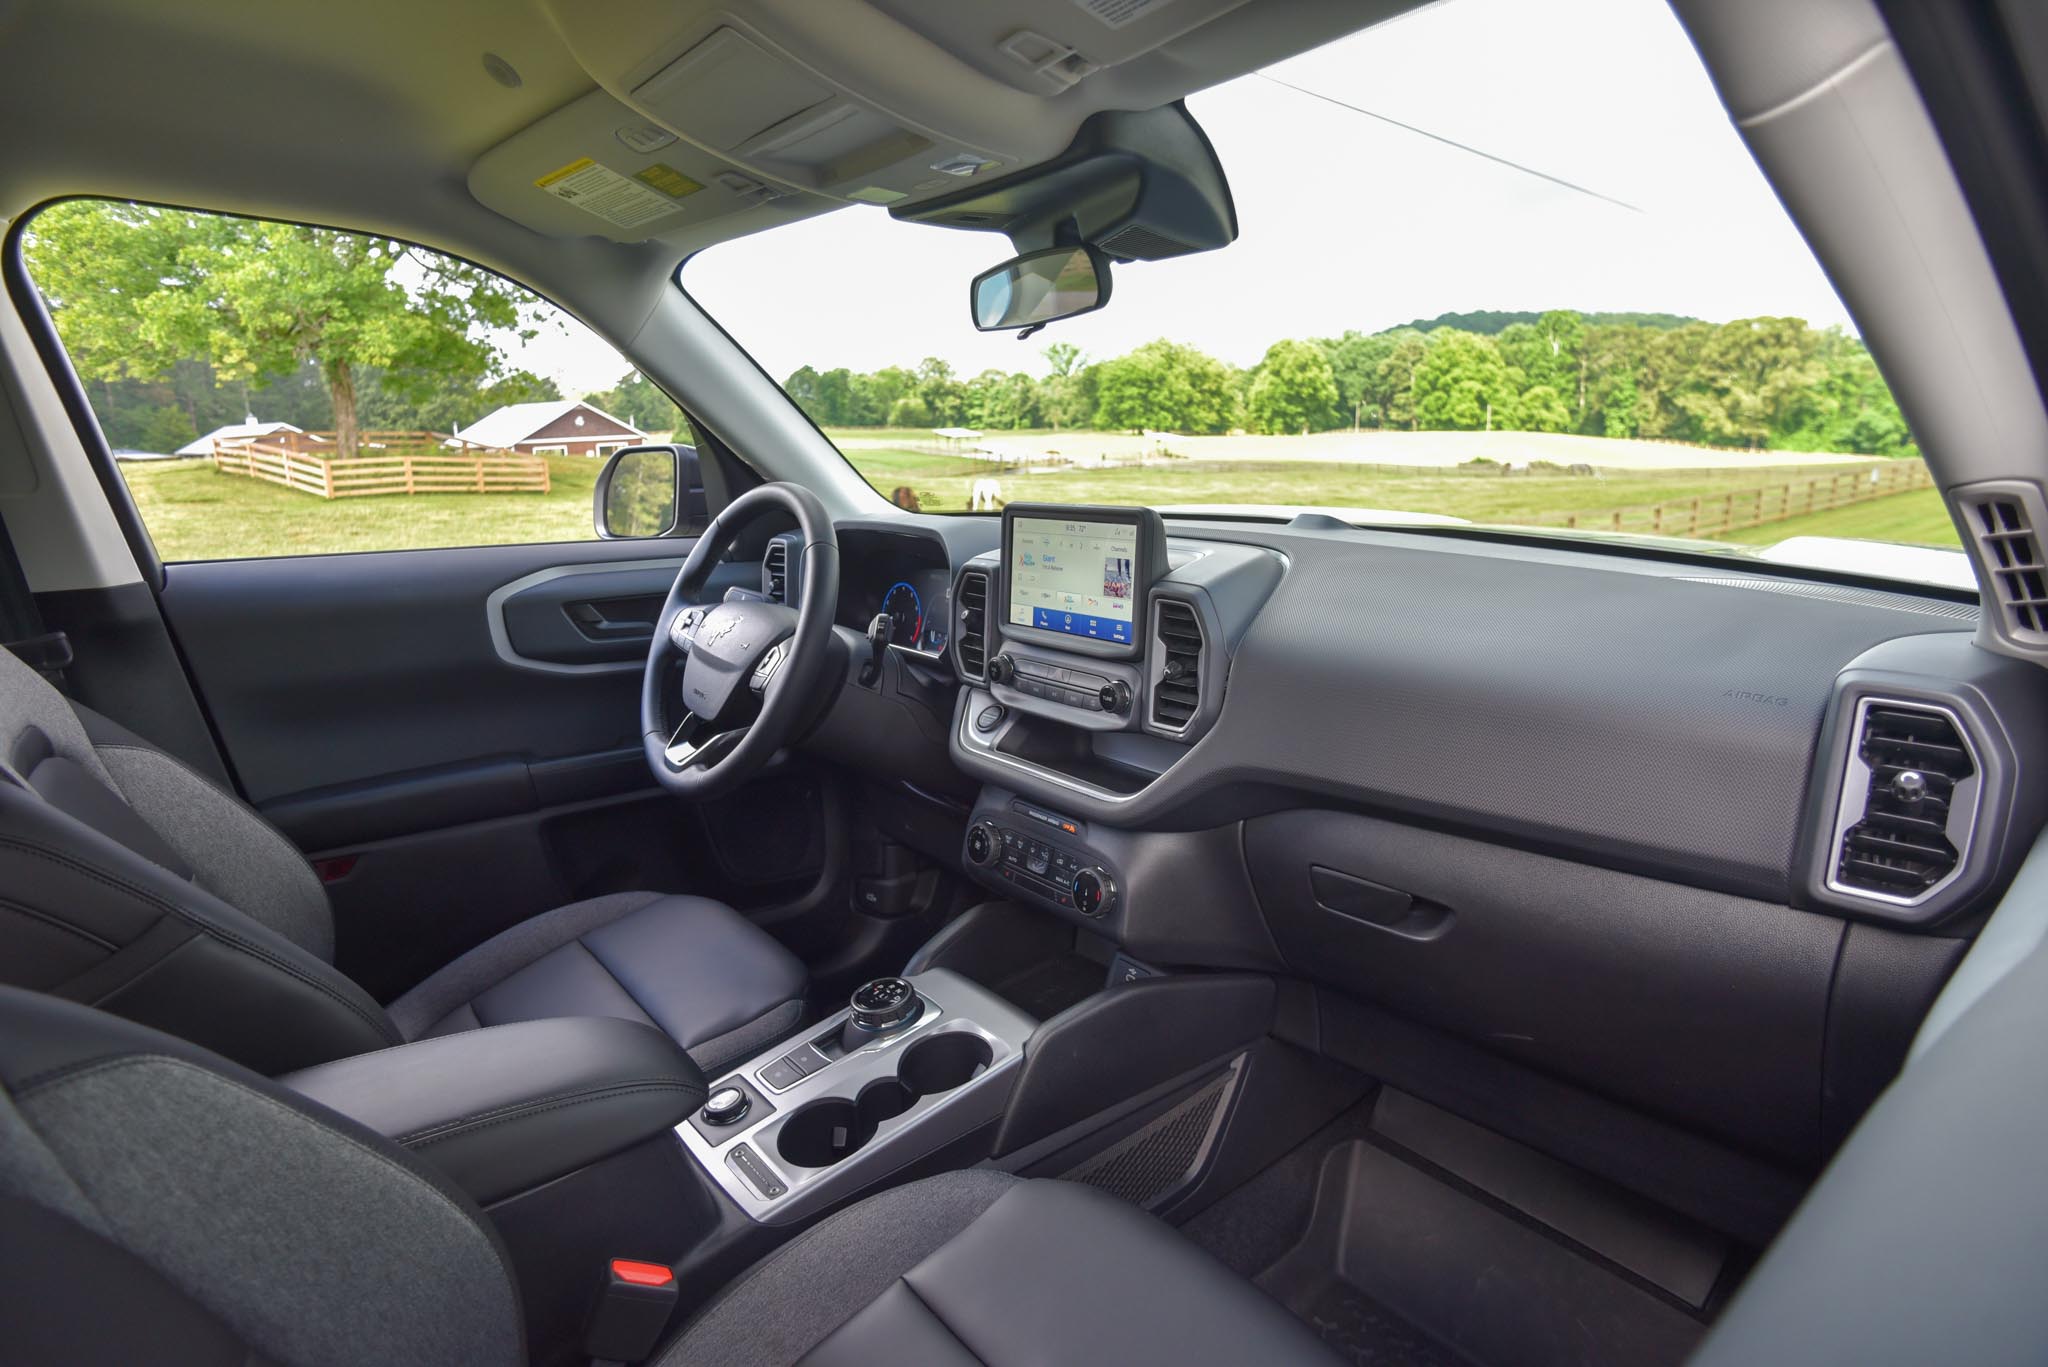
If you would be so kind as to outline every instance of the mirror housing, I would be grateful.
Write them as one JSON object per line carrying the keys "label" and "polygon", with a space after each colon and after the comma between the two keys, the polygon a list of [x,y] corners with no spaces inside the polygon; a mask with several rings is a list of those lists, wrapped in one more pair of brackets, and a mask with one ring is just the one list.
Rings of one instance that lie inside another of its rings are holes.
{"label": "mirror housing", "polygon": [[970,314],[979,331],[1022,329],[1035,330],[1044,324],[1103,308],[1110,298],[1111,282],[1108,256],[1091,246],[1064,246],[1026,253],[976,276],[970,284]]}
{"label": "mirror housing", "polygon": [[596,479],[594,494],[594,521],[599,539],[643,539],[666,536],[676,531],[683,448],[671,445],[627,447],[612,454]]}

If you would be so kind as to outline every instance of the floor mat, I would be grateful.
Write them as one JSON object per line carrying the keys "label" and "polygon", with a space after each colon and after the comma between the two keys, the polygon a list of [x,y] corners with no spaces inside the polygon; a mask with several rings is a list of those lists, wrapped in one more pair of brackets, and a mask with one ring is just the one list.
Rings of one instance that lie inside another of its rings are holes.
{"label": "floor mat", "polygon": [[1704,1330],[1699,1322],[1653,1293],[1471,1195],[1363,1139],[1340,1144],[1324,1157],[1306,1233],[1291,1251],[1258,1277],[1259,1284],[1320,1331],[1331,1346],[1361,1364],[1416,1364],[1421,1367],[1464,1361],[1523,1367],[1652,1367],[1682,1363]]}

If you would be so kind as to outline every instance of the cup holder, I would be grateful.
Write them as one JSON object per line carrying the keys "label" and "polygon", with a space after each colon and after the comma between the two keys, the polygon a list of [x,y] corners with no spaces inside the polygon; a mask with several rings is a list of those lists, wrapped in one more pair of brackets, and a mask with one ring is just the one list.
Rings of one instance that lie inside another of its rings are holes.
{"label": "cup holder", "polygon": [[957,1031],[930,1036],[910,1046],[900,1060],[896,1075],[872,1081],[860,1091],[857,1099],[827,1098],[813,1103],[796,1112],[783,1125],[775,1141],[782,1159],[800,1168],[826,1168],[843,1161],[870,1141],[881,1124],[904,1114],[921,1098],[957,1089],[986,1068],[992,1060],[991,1046],[979,1036]]}
{"label": "cup holder", "polygon": [[905,1113],[918,1097],[895,1077],[874,1081],[862,1090],[856,1102],[837,1097],[818,1101],[797,1112],[784,1124],[777,1139],[777,1150],[786,1161],[803,1168],[824,1168],[839,1163],[868,1143],[881,1123]]}
{"label": "cup holder", "polygon": [[918,1098],[952,1090],[966,1083],[988,1066],[992,1059],[991,1045],[977,1035],[955,1031],[930,1036],[912,1045],[899,1063],[897,1078]]}

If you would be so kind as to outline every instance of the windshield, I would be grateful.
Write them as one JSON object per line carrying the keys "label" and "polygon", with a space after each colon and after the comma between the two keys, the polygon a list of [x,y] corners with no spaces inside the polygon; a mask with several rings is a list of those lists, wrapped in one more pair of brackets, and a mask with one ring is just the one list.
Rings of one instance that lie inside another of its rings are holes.
{"label": "windshield", "polygon": [[1113,302],[1030,336],[975,331],[966,282],[1013,253],[1002,237],[897,223],[880,209],[854,208],[712,248],[689,262],[680,279],[807,411],[872,486],[899,505],[932,513],[994,512],[1010,501],[1117,503],[1281,518],[1312,507],[1361,523],[1450,522],[1544,528],[1561,534],[1673,538],[1838,570],[1970,587],[1954,527],[1891,395],[1835,293],[1731,126],[1687,38],[1661,0],[1450,0],[1188,99],[1230,179],[1241,236],[1222,250],[1157,262],[1116,263]]}

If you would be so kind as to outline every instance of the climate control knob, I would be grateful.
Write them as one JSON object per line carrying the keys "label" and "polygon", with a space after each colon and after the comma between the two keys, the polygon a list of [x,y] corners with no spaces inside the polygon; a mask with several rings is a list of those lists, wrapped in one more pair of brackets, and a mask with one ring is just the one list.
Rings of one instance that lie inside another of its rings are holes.
{"label": "climate control knob", "polygon": [[1116,896],[1116,887],[1110,876],[1099,868],[1084,868],[1075,875],[1071,887],[1075,908],[1086,916],[1101,917],[1113,908]]}
{"label": "climate control knob", "polygon": [[1001,845],[1000,833],[992,823],[984,821],[972,826],[966,836],[966,853],[970,863],[978,867],[987,867],[993,864],[998,857]]}

